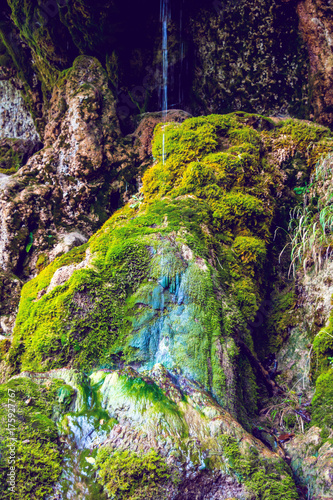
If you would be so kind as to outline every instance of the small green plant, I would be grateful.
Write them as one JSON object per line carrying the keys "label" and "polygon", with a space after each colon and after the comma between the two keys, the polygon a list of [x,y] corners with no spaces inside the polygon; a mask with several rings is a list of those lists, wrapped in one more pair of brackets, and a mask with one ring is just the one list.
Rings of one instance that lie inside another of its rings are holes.
{"label": "small green plant", "polygon": [[32,248],[33,242],[33,233],[31,232],[29,233],[28,244],[26,246],[26,251],[28,254],[31,248]]}
{"label": "small green plant", "polygon": [[132,202],[130,205],[130,208],[136,208],[140,206],[143,202],[144,201],[144,197],[143,193],[138,194],[140,195],[134,195],[132,198],[133,201]]}
{"label": "small green plant", "polygon": [[288,232],[289,240],[281,252],[280,257],[288,246],[291,246],[291,261],[289,271],[289,276],[292,272],[295,277],[296,268],[298,264],[303,264],[304,273],[309,263],[314,264],[315,272],[320,270],[324,261],[325,253],[327,257],[331,247],[331,235],[333,231],[333,192],[326,193],[325,198],[315,209],[310,207],[307,194],[311,192],[315,194],[318,189],[317,183],[323,182],[327,177],[331,171],[331,164],[329,160],[332,156],[330,153],[317,162],[315,178],[314,182],[301,188],[294,188],[296,194],[304,194],[304,205],[295,207],[290,213],[290,219],[288,227]]}
{"label": "small green plant", "polygon": [[274,398],[269,406],[262,409],[260,413],[268,419],[270,425],[275,426],[279,426],[288,430],[295,427],[296,425],[300,432],[304,433],[304,424],[302,418],[297,412],[297,411],[301,410],[301,398],[291,389],[284,398],[278,397]]}
{"label": "small green plant", "polygon": [[308,186],[306,182],[304,187],[296,187],[294,188],[294,192],[299,195],[304,195],[306,193],[310,193],[310,189],[313,185],[313,183],[312,183]]}

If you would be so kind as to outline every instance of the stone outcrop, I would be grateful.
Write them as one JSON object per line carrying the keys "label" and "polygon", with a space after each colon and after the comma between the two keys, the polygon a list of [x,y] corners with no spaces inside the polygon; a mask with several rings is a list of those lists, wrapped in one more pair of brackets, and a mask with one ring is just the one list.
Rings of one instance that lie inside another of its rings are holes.
{"label": "stone outcrop", "polygon": [[332,26],[333,6],[328,2],[317,0],[302,0],[297,3],[297,11],[299,18],[299,28],[308,50],[310,66],[310,83],[313,95],[312,102],[315,120],[332,127],[333,123],[333,30]]}
{"label": "stone outcrop", "polygon": [[[331,6],[319,0],[280,1],[174,1],[168,29],[168,97],[171,110],[164,114],[152,110],[160,109],[162,51],[158,1],[149,0],[128,10],[119,0],[91,0],[42,2],[10,0],[0,8],[0,495],[9,495],[2,445],[8,435],[8,392],[17,395],[17,457],[18,497],[55,500],[68,496],[74,498],[103,498],[102,487],[113,499],[156,498],[167,500],[328,500],[332,498],[333,385],[332,235],[333,228],[332,137],[333,95]],[[289,117],[314,118],[319,124]]]}
{"label": "stone outcrop", "polygon": [[40,138],[35,128],[32,116],[27,109],[22,97],[21,92],[8,80],[0,80],[0,139],[6,138],[19,139],[27,141],[40,142]]}
{"label": "stone outcrop", "polygon": [[[80,57],[54,89],[49,108],[47,125],[44,136],[44,148],[32,157],[23,168],[4,183],[0,195],[1,216],[0,243],[0,261],[2,268],[21,273],[28,262],[28,266],[24,273],[35,272],[39,255],[46,262],[48,253],[58,242],[66,232],[80,231],[86,237],[91,235],[118,206],[122,192],[131,191],[135,177],[136,160],[130,142],[126,144],[121,138],[114,107],[114,99],[107,87],[107,76],[98,61],[92,58]],[[29,262],[29,243],[35,249],[33,260]]]}
{"label": "stone outcrop", "polygon": [[329,500],[332,498],[333,484],[333,456],[332,433],[326,441],[321,437],[322,431],[319,427],[313,426],[304,434],[298,436],[285,446],[288,454],[291,458],[291,466],[302,484],[308,486],[309,495],[316,500]]}
{"label": "stone outcrop", "polygon": [[[288,493],[293,490],[289,467],[281,460],[281,448],[274,452],[250,434],[197,383],[188,379],[178,371],[168,371],[162,364],[157,364],[149,372],[139,373],[130,367],[120,371],[104,370],[95,371],[87,378],[75,370],[61,369],[45,373],[24,372],[11,380],[18,383],[27,378],[41,389],[61,380],[65,385],[60,389],[55,407],[63,402],[66,394],[68,412],[61,415],[53,413],[58,422],[62,441],[71,436],[79,450],[85,450],[86,460],[93,464],[97,461],[103,468],[103,459],[115,452],[149,457],[152,449],[164,460],[172,476],[167,482],[163,481],[163,499],[168,500],[175,499],[226,500],[232,498],[244,500],[254,494],[263,494],[267,487]],[[61,477],[54,487],[54,498],[61,494],[62,482]],[[262,475],[266,472],[270,474],[272,483],[266,483]],[[240,475],[240,463],[249,470]],[[70,471],[70,481],[75,482],[75,471]],[[98,474],[96,480],[108,488]],[[126,463],[121,473],[126,474]]]}

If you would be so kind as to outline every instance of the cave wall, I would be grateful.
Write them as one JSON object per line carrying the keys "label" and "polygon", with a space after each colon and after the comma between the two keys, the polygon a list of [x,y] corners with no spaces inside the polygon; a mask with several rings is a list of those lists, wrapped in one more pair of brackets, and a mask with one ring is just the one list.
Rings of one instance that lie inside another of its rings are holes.
{"label": "cave wall", "polygon": [[[332,122],[332,42],[330,21],[331,7],[308,0],[297,3],[278,0],[260,0],[250,3],[245,0],[237,2],[216,0],[208,3],[170,0],[171,18],[169,26],[169,104],[171,108],[181,108],[195,115],[240,110],[276,115],[289,115],[301,118],[313,118],[329,126]],[[159,2],[149,1],[144,6],[127,2],[78,0],[71,2],[63,0],[31,0],[24,2],[9,0],[2,8],[0,26],[2,37],[0,48],[0,68],[8,68],[5,77],[0,70],[0,78],[19,78],[23,92],[36,120],[40,120],[39,129],[43,131],[43,108],[47,106],[54,85],[61,72],[69,68],[78,55],[83,54],[97,57],[107,71],[109,84],[117,100],[117,113],[125,130],[133,129],[133,116],[146,111],[160,110],[161,62],[161,29],[159,17]]]}

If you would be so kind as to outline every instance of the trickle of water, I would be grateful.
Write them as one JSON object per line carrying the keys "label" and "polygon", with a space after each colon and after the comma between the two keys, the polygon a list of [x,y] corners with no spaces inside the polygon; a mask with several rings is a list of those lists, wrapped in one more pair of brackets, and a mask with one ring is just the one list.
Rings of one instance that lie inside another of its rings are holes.
{"label": "trickle of water", "polygon": [[184,47],[185,47],[183,39],[183,8],[184,0],[181,0],[179,19],[179,37],[180,43],[180,61],[179,82],[179,94],[178,98],[180,106],[183,101],[183,88],[182,83],[183,69],[184,51]]}
{"label": "trickle of water", "polygon": [[58,424],[64,449],[63,471],[61,476],[54,489],[54,493],[46,500],[106,500],[107,497],[102,488],[98,483],[96,479],[96,473],[92,464],[85,458],[95,458],[97,453],[97,445],[104,442],[114,424],[108,413],[101,408],[98,402],[97,394],[98,386],[91,386],[89,380],[84,387],[84,397],[85,405],[83,410],[78,413],[67,413]]}
{"label": "trickle of water", "polygon": [[[160,18],[162,25],[162,116],[164,122],[167,114],[168,102],[168,26],[170,18],[170,9],[169,0],[161,0],[160,7]],[[165,133],[163,130],[162,157],[163,165],[165,162]]]}

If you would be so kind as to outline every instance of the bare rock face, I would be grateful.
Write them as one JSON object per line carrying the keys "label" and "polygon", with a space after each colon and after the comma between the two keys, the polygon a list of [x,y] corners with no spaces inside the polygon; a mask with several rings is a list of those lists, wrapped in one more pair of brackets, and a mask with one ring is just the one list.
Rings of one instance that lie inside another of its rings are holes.
{"label": "bare rock face", "polygon": [[0,80],[0,139],[7,137],[8,138],[12,138],[36,141],[40,141],[40,138],[36,130],[32,117],[26,108],[20,91],[16,89],[12,83],[8,80]]}
{"label": "bare rock face", "polygon": [[319,0],[301,0],[297,6],[297,11],[299,18],[299,28],[304,40],[307,44],[310,64],[310,80],[313,87],[313,93],[312,104],[314,108],[315,119],[321,123],[328,125],[332,125],[333,121],[333,28],[332,24],[333,8],[332,3]]}
{"label": "bare rock face", "polygon": [[264,0],[254,3],[242,0],[236,2],[217,0],[209,3],[213,8],[203,11],[194,18],[190,28],[195,48],[195,68],[193,78],[193,92],[196,98],[198,109],[204,108],[205,113],[223,112],[231,110],[243,110],[266,114],[282,115],[295,114],[305,117],[308,104],[306,48],[299,43],[297,29],[297,16],[293,4],[277,1],[268,2]]}
{"label": "bare rock face", "polygon": [[0,339],[2,335],[8,336],[11,334],[14,324],[19,302],[21,288],[22,284],[18,278],[10,273],[0,271]]}
{"label": "bare rock face", "polygon": [[[36,269],[38,257],[43,253],[46,261],[49,252],[58,242],[58,236],[77,231],[87,238],[102,224],[119,204],[120,192],[128,180],[129,192],[134,175],[130,170],[136,165],[130,139],[128,145],[121,135],[115,111],[113,95],[108,88],[106,74],[97,60],[91,57],[80,56],[74,63],[73,67],[64,73],[54,88],[50,103],[44,137],[44,149],[35,154],[19,172],[0,184],[0,266],[4,269],[12,269],[20,272],[30,259],[30,267],[25,269],[27,274]],[[33,251],[33,259],[28,258]]]}
{"label": "bare rock face", "polygon": [[303,483],[309,485],[309,492],[312,498],[319,500],[328,500],[332,498],[333,482],[332,464],[333,460],[333,446],[331,443],[332,439],[327,440],[323,440],[321,436],[321,429],[313,425],[305,434],[298,436],[285,446],[291,459],[291,466]]}
{"label": "bare rock face", "polygon": [[[331,299],[333,292],[333,284],[331,279],[333,268],[333,263],[329,260],[324,267],[316,274],[313,272],[300,277],[298,284],[298,296],[297,307],[301,312],[298,316],[297,324],[290,329],[288,340],[280,350],[277,356],[279,368],[283,372],[284,380],[290,386],[296,387],[296,390],[306,390],[312,392],[312,382],[310,376],[310,366],[311,352],[309,347],[311,344],[311,334],[329,323],[329,318],[332,306]],[[290,311],[290,314],[295,315],[295,311]]]}

